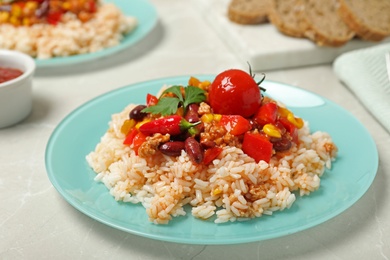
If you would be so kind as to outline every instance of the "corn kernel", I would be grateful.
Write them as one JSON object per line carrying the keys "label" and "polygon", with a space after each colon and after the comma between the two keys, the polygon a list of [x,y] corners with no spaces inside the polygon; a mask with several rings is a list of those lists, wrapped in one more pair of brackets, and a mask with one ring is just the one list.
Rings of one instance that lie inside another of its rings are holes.
{"label": "corn kernel", "polygon": [[289,116],[287,115],[291,113],[291,110],[290,112],[287,108],[281,107],[279,106],[278,108],[278,112],[280,116],[285,117]]}
{"label": "corn kernel", "polygon": [[212,195],[214,195],[214,196],[219,194],[222,193],[222,189],[221,191],[218,187],[212,191]]}
{"label": "corn kernel", "polygon": [[271,124],[267,124],[263,126],[263,129],[264,133],[271,137],[281,138],[281,134],[279,129],[273,125]]}
{"label": "corn kernel", "polygon": [[13,16],[11,16],[9,20],[10,23],[16,26],[21,24],[20,23],[20,22],[17,17]]}
{"label": "corn kernel", "polygon": [[136,121],[133,119],[128,119],[124,121],[121,127],[121,132],[126,135],[127,135],[132,128],[136,125]]}
{"label": "corn kernel", "polygon": [[211,84],[211,82],[207,80],[200,82],[199,87],[200,88],[204,90],[208,89],[208,88]]}
{"label": "corn kernel", "polygon": [[176,112],[177,115],[182,116],[184,115],[184,108],[183,107],[179,107]]}
{"label": "corn kernel", "polygon": [[221,114],[214,114],[213,117],[214,121],[218,121],[217,122],[221,120],[222,116]]}
{"label": "corn kernel", "polygon": [[191,76],[188,82],[189,87],[190,86],[193,86],[198,87],[200,83],[199,79],[196,78]]}
{"label": "corn kernel", "polygon": [[69,10],[71,6],[72,5],[68,2],[63,2],[62,4],[62,8],[65,10]]}
{"label": "corn kernel", "polygon": [[11,15],[15,17],[20,17],[22,13],[22,11],[21,7],[17,5],[13,5],[11,11]]}
{"label": "corn kernel", "polygon": [[5,23],[9,21],[10,16],[8,12],[0,12],[0,23]]}
{"label": "corn kernel", "polygon": [[295,117],[294,114],[291,113],[287,115],[287,120],[299,129],[303,127],[303,123],[304,124],[302,119],[300,118]]}
{"label": "corn kernel", "polygon": [[25,5],[25,9],[26,8],[34,10],[37,9],[38,5],[37,2],[32,1],[28,1]]}
{"label": "corn kernel", "polygon": [[151,119],[149,118],[144,119],[143,121],[139,122],[135,125],[135,127],[137,130],[144,124],[151,121]]}
{"label": "corn kernel", "polygon": [[203,115],[202,114],[201,121],[204,123],[210,123],[212,122],[214,118],[213,114],[208,113]]}
{"label": "corn kernel", "polygon": [[32,24],[31,23],[30,19],[25,17],[24,19],[23,17],[22,23],[24,26],[28,26]]}

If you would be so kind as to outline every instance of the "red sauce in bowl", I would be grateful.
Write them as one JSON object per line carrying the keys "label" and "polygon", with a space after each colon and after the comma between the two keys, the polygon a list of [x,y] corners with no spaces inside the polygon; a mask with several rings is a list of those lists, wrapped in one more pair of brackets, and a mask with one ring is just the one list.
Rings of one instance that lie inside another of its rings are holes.
{"label": "red sauce in bowl", "polygon": [[21,70],[13,68],[4,67],[0,67],[0,83],[2,83],[16,78],[22,75],[23,73]]}

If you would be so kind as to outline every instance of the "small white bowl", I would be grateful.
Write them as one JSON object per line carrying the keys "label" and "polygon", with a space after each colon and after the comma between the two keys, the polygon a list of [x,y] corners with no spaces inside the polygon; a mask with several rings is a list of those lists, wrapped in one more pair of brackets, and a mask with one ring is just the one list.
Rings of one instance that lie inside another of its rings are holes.
{"label": "small white bowl", "polygon": [[25,118],[30,114],[32,107],[32,79],[36,67],[34,59],[23,53],[15,51],[0,49],[0,67],[5,67],[18,69],[22,71],[22,75],[14,79],[1,83],[0,84],[0,128],[2,128],[16,124]]}

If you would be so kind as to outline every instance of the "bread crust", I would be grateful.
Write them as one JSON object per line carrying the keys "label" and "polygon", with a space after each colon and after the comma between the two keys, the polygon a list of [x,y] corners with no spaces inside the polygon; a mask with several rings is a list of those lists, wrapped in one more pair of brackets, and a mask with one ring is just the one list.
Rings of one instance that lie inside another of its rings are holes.
{"label": "bread crust", "polygon": [[269,0],[233,0],[229,3],[228,10],[228,19],[236,23],[243,24],[259,24],[267,22],[268,20]]}
{"label": "bread crust", "polygon": [[[356,0],[329,0],[325,1],[317,0],[231,0],[228,10],[228,16],[231,21],[241,24],[257,24],[264,23],[268,21],[276,27],[278,31],[288,36],[299,38],[306,38],[321,46],[337,47],[347,44],[355,35],[364,40],[377,42],[382,40],[390,35],[390,0],[379,0],[370,4],[370,0],[362,0],[362,2],[353,2]],[[375,16],[376,12],[380,15],[384,15],[372,24],[369,16]],[[366,10],[365,5],[370,12],[360,14],[359,10]],[[389,24],[389,26],[383,26]]]}
{"label": "bread crust", "polygon": [[[292,37],[303,38],[305,32],[307,28],[307,23],[303,23],[303,3],[299,0],[294,0],[295,4],[293,9],[290,11],[294,12],[294,19],[293,23],[290,23],[285,20],[284,14],[279,11],[279,0],[272,0],[270,7],[269,13],[268,17],[270,22],[282,33]],[[283,0],[280,1],[283,2]]]}
{"label": "bread crust", "polygon": [[348,5],[344,0],[339,0],[340,5],[338,9],[338,13],[345,23],[355,32],[357,36],[365,40],[369,41],[373,41],[377,42],[382,40],[390,35],[390,32],[383,31],[378,28],[374,28],[369,26],[362,21],[360,17],[356,14],[354,12]]}
{"label": "bread crust", "polygon": [[311,28],[306,31],[305,32],[305,37],[313,41],[314,42],[319,46],[339,47],[344,45],[352,38],[354,34],[352,33],[350,37],[340,38],[331,38],[327,35],[323,34],[319,31],[316,30],[312,28]]}
{"label": "bread crust", "polygon": [[[316,43],[317,45],[322,46],[338,47],[344,45],[348,42],[353,38],[355,34],[344,22],[338,15],[336,11],[336,1],[332,0],[321,2],[321,5],[318,5],[318,2],[309,0],[302,0],[304,6],[304,10],[303,19],[307,25],[307,29],[304,33],[305,37],[306,37]],[[328,19],[328,23],[324,26],[336,26],[343,35],[336,35],[334,28],[324,28],[322,24],[318,24],[316,17],[322,17]]]}

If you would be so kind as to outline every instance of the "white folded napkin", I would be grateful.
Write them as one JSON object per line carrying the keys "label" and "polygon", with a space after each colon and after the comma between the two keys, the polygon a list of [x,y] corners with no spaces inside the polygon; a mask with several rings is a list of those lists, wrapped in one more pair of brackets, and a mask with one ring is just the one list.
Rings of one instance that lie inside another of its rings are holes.
{"label": "white folded napkin", "polygon": [[360,100],[371,114],[390,132],[390,83],[386,67],[386,61],[385,54],[390,51],[390,43],[386,43],[363,49],[355,50],[341,55],[333,62],[333,69],[339,78]]}

